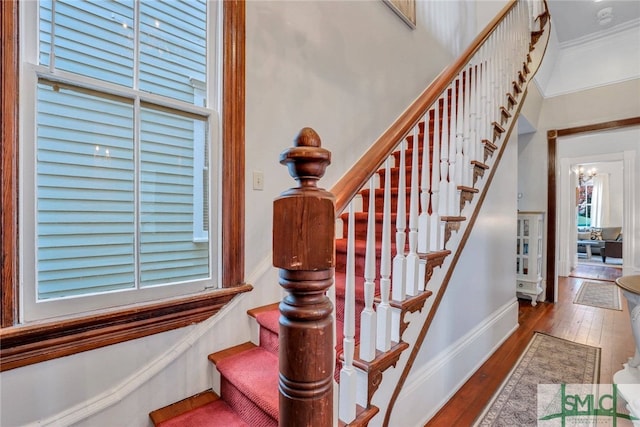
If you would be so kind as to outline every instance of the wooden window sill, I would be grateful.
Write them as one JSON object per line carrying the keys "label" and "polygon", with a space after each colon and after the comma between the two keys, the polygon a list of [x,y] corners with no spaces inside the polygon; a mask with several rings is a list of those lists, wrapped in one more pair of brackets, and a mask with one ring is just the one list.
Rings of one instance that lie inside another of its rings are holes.
{"label": "wooden window sill", "polygon": [[182,327],[203,321],[215,314],[236,295],[252,290],[252,286],[245,284],[237,286],[209,291],[185,297],[146,304],[137,304],[118,310],[93,312],[88,316],[65,318],[14,326],[0,329],[0,372],[90,350]]}

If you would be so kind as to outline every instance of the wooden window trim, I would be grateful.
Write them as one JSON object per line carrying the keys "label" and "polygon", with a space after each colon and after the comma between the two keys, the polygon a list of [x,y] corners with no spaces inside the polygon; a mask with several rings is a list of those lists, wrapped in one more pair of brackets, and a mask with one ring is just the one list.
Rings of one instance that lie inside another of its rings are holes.
{"label": "wooden window trim", "polygon": [[223,288],[184,297],[133,305],[115,310],[94,311],[89,315],[18,325],[19,279],[18,152],[19,22],[19,0],[0,1],[0,18],[2,41],[2,54],[0,58],[1,90],[2,143],[0,151],[2,169],[0,201],[2,205],[0,220],[1,254],[0,299],[2,312],[0,319],[0,372],[174,329],[205,320],[216,313],[237,294],[249,291],[253,288],[244,282],[244,191],[245,61],[245,0],[228,0],[223,2],[223,105],[222,109],[223,141],[222,192],[222,278]]}

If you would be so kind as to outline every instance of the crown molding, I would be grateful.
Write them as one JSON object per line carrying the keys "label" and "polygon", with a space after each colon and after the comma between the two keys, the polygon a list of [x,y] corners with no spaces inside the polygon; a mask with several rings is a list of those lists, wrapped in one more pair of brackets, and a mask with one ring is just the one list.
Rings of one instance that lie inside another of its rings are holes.
{"label": "crown molding", "polygon": [[565,49],[575,47],[594,42],[599,42],[604,38],[615,37],[620,33],[636,29],[640,32],[640,18],[637,18],[623,23],[604,30],[599,31],[571,40],[565,42],[559,43],[559,49]]}

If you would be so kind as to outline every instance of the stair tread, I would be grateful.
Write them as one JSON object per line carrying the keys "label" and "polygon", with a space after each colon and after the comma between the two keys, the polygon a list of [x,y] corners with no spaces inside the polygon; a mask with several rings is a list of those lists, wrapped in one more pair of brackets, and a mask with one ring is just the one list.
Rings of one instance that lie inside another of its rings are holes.
{"label": "stair tread", "polygon": [[[263,318],[261,320],[257,319],[261,326],[267,329],[276,334],[279,334],[279,317],[280,315],[279,310],[275,310],[268,316],[265,311],[259,315]],[[343,332],[344,326],[343,322],[338,319],[334,319],[336,330],[336,351],[341,352],[342,348]],[[336,277],[340,276],[344,277],[344,273],[336,273]]]}
{"label": "stair tread", "polygon": [[264,311],[259,313],[255,315],[256,320],[260,326],[276,334],[279,334],[279,321],[280,313],[277,305],[275,308],[269,311]]}
{"label": "stair tread", "polygon": [[278,356],[260,347],[256,347],[219,361],[216,366],[221,375],[230,383],[271,417],[277,420],[279,411],[278,380],[279,373]]}
{"label": "stair tread", "polygon": [[218,395],[212,391],[208,390],[189,397],[161,408],[155,410],[149,413],[149,415],[155,427],[163,422],[172,419],[182,414],[220,399]]}
{"label": "stair tread", "polygon": [[249,427],[224,401],[219,399],[212,402],[189,411],[170,419],[160,423],[155,427],[180,427],[184,426],[195,427]]}
{"label": "stair tread", "polygon": [[207,357],[211,362],[217,365],[220,361],[226,358],[231,357],[235,355],[256,347],[252,342],[246,342],[241,344],[228,348],[222,350],[211,354]]}
{"label": "stair tread", "polygon": [[247,313],[250,316],[256,318],[256,315],[262,312],[269,311],[273,310],[275,308],[276,310],[279,306],[279,302],[274,302],[276,303],[273,303],[258,307],[248,310]]}

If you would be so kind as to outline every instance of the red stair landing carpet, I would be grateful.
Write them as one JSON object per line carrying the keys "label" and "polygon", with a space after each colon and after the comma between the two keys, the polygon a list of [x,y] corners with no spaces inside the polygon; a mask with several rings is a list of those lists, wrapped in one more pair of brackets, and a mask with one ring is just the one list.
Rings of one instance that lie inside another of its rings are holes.
{"label": "red stair landing carpet", "polygon": [[237,416],[222,399],[215,401],[158,424],[157,427],[247,427],[251,427]]}

